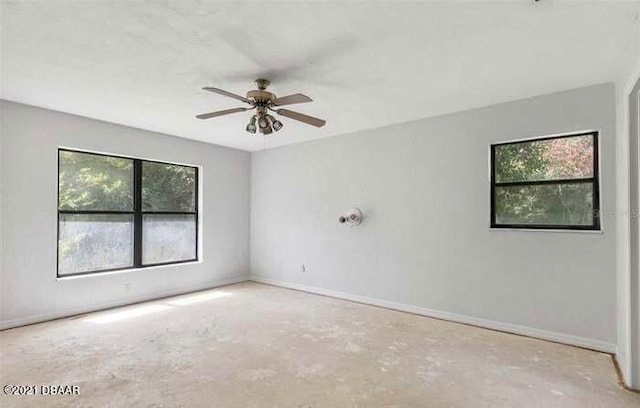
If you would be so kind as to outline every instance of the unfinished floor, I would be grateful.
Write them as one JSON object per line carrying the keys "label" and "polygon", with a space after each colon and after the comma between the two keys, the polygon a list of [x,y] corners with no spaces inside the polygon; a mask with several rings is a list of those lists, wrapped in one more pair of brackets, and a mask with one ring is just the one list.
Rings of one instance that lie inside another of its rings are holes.
{"label": "unfinished floor", "polygon": [[81,396],[0,396],[1,407],[87,406],[104,407],[361,407],[608,407],[640,407],[640,395],[620,388],[610,355],[567,346],[256,283],[249,282],[0,332],[1,359],[0,384],[79,385]]}

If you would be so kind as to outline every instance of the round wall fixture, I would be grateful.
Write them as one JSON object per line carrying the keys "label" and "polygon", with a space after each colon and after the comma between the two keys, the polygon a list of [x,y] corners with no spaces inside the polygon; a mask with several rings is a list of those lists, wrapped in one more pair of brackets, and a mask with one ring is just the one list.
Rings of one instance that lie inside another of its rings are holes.
{"label": "round wall fixture", "polygon": [[360,209],[356,208],[351,208],[353,209],[348,210],[346,214],[339,217],[338,219],[339,223],[353,227],[359,225],[362,221],[363,215]]}

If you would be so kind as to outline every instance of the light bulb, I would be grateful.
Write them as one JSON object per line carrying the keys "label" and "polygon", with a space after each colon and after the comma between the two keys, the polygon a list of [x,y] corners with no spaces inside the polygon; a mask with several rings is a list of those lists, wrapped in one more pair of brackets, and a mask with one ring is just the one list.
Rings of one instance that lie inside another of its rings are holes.
{"label": "light bulb", "polygon": [[251,118],[249,123],[246,128],[246,131],[252,134],[255,134],[257,129],[256,124],[257,117],[254,114]]}

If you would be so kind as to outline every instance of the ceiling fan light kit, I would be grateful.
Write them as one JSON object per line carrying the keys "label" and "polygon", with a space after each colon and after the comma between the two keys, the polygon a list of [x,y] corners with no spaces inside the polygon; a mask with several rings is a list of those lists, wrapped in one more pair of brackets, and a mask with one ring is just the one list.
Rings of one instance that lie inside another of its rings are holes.
{"label": "ceiling fan light kit", "polygon": [[272,124],[273,130],[277,132],[278,131],[284,126],[280,121],[276,119],[277,120],[272,121]]}
{"label": "ceiling fan light kit", "polygon": [[255,134],[257,130],[256,123],[257,119],[257,115],[253,115],[251,118],[249,123],[246,128],[246,131],[252,134]]}
{"label": "ceiling fan light kit", "polygon": [[268,112],[270,112],[317,127],[321,127],[327,124],[325,120],[317,118],[297,112],[286,109],[273,109],[281,106],[301,103],[312,102],[312,99],[305,95],[301,94],[294,94],[278,98],[275,94],[266,90],[270,83],[267,79],[256,79],[255,83],[258,89],[248,91],[245,97],[221,89],[210,87],[205,87],[202,89],[238,100],[252,106],[245,108],[234,108],[208,113],[196,115],[197,119],[207,119],[216,117],[255,109],[256,113],[251,117],[246,129],[247,133],[254,134],[259,130],[261,134],[266,135],[279,131],[284,127],[283,123]]}

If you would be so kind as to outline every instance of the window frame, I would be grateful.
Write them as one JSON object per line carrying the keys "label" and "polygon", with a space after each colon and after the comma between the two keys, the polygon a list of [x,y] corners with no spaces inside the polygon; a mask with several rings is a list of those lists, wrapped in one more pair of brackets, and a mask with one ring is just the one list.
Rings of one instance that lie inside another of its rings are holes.
{"label": "window frame", "polygon": [[[57,175],[57,230],[56,253],[56,278],[64,278],[118,271],[143,269],[153,267],[187,263],[199,261],[199,231],[200,227],[199,206],[199,166],[182,164],[102,153],[59,147],[57,151],[58,170]],[[60,246],[60,217],[67,214],[76,215],[133,215],[133,262],[131,266],[112,268],[98,269],[89,271],[60,274],[59,267],[60,256],[59,252]],[[60,152],[69,152],[132,160],[133,164],[133,210],[129,211],[111,210],[60,210]],[[145,214],[160,215],[190,215],[195,217],[195,257],[190,259],[147,264],[142,263],[143,229],[143,218]],[[195,170],[194,191],[194,211],[143,211],[142,206],[142,172],[143,162],[157,163],[191,168]]]}
{"label": "window frame", "polygon": [[[599,153],[599,131],[587,131],[575,133],[552,136],[546,136],[520,140],[490,144],[490,229],[547,230],[572,231],[601,231],[600,192]],[[506,182],[496,182],[496,148],[502,146],[509,145],[522,144],[534,142],[576,137],[580,136],[591,136],[593,139],[593,173],[592,177],[528,181]],[[505,224],[496,222],[496,187],[550,185],[556,185],[558,184],[591,184],[593,189],[593,194],[592,223],[588,225],[535,224]]]}

